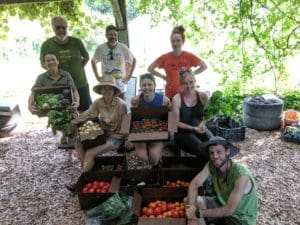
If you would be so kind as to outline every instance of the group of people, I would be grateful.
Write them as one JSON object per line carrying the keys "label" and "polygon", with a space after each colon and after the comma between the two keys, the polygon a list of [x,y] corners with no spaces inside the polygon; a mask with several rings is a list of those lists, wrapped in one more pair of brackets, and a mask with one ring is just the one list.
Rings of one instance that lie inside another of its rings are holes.
{"label": "group of people", "polygon": [[[231,156],[237,153],[239,149],[220,137],[214,137],[210,131],[204,126],[200,126],[208,98],[206,94],[197,90],[196,85],[195,75],[206,70],[207,66],[203,60],[193,54],[182,49],[185,40],[184,29],[181,25],[173,29],[170,38],[172,51],[157,58],[148,68],[148,72],[139,77],[140,94],[131,99],[131,107],[152,106],[167,106],[169,110],[178,113],[178,132],[174,134],[176,145],[183,150],[198,157],[200,161],[207,163],[202,171],[194,178],[190,185],[186,202],[186,213],[188,220],[188,224],[206,224],[204,218],[212,217],[223,218],[226,224],[254,224],[257,216],[257,200],[254,180],[249,170],[244,166],[231,160]],[[136,64],[136,59],[125,44],[118,42],[118,29],[112,25],[106,27],[105,33],[107,41],[97,47],[91,61],[93,71],[99,83],[93,87],[93,91],[102,96],[93,102],[90,97],[89,88],[84,68],[89,59],[89,55],[81,40],[67,35],[68,24],[64,17],[56,16],[51,21],[55,36],[42,43],[40,58],[41,64],[47,71],[38,76],[33,87],[61,85],[69,85],[74,95],[74,101],[67,109],[71,111],[78,110],[79,115],[71,122],[75,124],[97,117],[100,119],[102,127],[106,134],[106,143],[88,150],[84,149],[80,141],[75,144],[81,163],[83,173],[91,170],[94,165],[94,158],[98,155],[113,150],[117,151],[121,148],[135,148],[136,154],[140,159],[149,162],[154,166],[159,165],[163,149],[167,146],[167,141],[135,142],[131,143],[127,141],[125,136],[119,133],[123,115],[127,114],[127,108],[124,101],[126,86],[132,75]],[[217,197],[209,199],[197,196],[198,186],[201,186],[208,177],[212,177],[213,186]],[[166,80],[166,86],[165,95],[155,92],[156,85],[155,76]],[[28,100],[29,110],[33,113],[38,110],[35,106],[33,92]],[[163,69],[166,75],[162,74],[157,69]],[[98,63],[101,63],[101,73],[98,69]]]}

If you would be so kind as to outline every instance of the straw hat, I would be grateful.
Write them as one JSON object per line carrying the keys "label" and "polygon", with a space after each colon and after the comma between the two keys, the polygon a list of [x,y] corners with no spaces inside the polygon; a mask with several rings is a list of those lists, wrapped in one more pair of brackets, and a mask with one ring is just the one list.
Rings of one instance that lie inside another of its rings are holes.
{"label": "straw hat", "polygon": [[206,149],[208,152],[208,149],[210,145],[219,144],[225,147],[226,149],[226,145],[228,148],[229,146],[230,152],[229,156],[232,157],[239,153],[240,149],[237,147],[233,145],[225,139],[219,136],[214,136],[208,141],[201,143],[201,148]]}
{"label": "straw hat", "polygon": [[105,86],[109,86],[114,87],[116,91],[115,95],[119,94],[121,91],[121,89],[117,86],[116,81],[114,77],[110,75],[105,75],[101,77],[99,82],[101,82],[93,87],[93,91],[98,94],[101,94],[102,87]]}

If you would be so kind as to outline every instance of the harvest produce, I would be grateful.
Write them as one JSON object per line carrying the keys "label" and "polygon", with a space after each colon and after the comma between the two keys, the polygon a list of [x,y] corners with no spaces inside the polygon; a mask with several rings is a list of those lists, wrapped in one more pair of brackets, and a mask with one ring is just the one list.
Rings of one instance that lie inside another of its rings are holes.
{"label": "harvest produce", "polygon": [[151,218],[184,218],[185,216],[185,208],[184,203],[176,202],[169,202],[157,200],[158,201],[147,203],[149,204],[142,209],[142,216],[140,217]]}
{"label": "harvest produce", "polygon": [[61,107],[65,107],[71,104],[71,95],[70,90],[66,89],[62,92],[62,94],[47,93],[39,94],[36,96],[36,100],[37,108],[40,109],[48,109]]}
{"label": "harvest produce", "polygon": [[60,111],[52,110],[47,113],[48,121],[48,127],[51,126],[55,134],[56,129],[57,130],[62,131],[62,132],[66,137],[70,137],[73,133],[74,127],[70,122],[72,117],[70,112],[66,110]]}
{"label": "harvest produce", "polygon": [[110,187],[110,183],[106,181],[96,181],[98,180],[91,182],[86,184],[82,191],[84,193],[107,193]]}
{"label": "harvest produce", "polygon": [[178,181],[167,181],[165,182],[165,186],[170,187],[187,187],[189,186],[189,182],[187,182],[180,180],[176,180]]}
{"label": "harvest produce", "polygon": [[157,119],[153,118],[155,119],[143,119],[140,121],[134,121],[132,122],[131,131],[133,133],[145,133],[163,131],[167,131],[168,129],[168,121],[164,120]]}
{"label": "harvest produce", "polygon": [[284,133],[283,137],[290,139],[298,140],[300,143],[300,128],[298,127],[296,127],[288,126],[285,132]]}
{"label": "harvest produce", "polygon": [[79,133],[80,135],[84,135],[92,133],[96,131],[102,130],[101,129],[100,124],[92,121],[90,120],[89,120],[84,123],[84,124],[79,127]]}

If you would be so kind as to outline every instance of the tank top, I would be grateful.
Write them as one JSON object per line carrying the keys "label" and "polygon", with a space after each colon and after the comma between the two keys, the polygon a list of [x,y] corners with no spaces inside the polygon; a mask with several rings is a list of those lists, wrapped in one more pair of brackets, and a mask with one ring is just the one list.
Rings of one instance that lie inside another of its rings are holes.
{"label": "tank top", "polygon": [[162,106],[163,104],[163,95],[159,93],[155,93],[155,96],[153,100],[149,102],[148,102],[143,99],[143,95],[141,94],[139,97],[138,107],[139,106]]}
{"label": "tank top", "polygon": [[[198,126],[202,120],[204,108],[200,99],[198,92],[197,93],[197,101],[195,105],[191,107],[189,107],[185,104],[184,99],[182,94],[180,94],[181,100],[181,104],[179,112],[180,114],[180,122],[182,122],[188,124],[192,126]],[[179,128],[179,131],[182,132],[190,132],[190,131],[183,129]]]}
{"label": "tank top", "polygon": [[231,161],[231,165],[229,169],[226,177],[223,176],[219,170],[215,168],[211,162],[209,162],[209,170],[212,176],[212,180],[214,189],[216,193],[216,197],[223,206],[226,205],[230,194],[234,187],[236,181],[242,176],[248,176],[251,181],[252,185],[252,190],[248,193],[243,195],[235,211],[232,216],[237,219],[245,222],[242,224],[252,225],[256,225],[256,219],[258,215],[258,207],[256,187],[254,179],[252,174],[250,170],[245,166],[239,163]]}

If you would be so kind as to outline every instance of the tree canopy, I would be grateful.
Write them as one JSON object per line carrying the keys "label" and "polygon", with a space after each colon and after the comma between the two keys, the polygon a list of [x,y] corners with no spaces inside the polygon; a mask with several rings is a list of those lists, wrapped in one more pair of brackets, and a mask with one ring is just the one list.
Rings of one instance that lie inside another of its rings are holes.
{"label": "tree canopy", "polygon": [[[182,24],[186,29],[186,33],[188,40],[193,42],[199,48],[199,52],[210,64],[213,70],[223,75],[223,85],[231,85],[232,90],[246,91],[248,87],[257,82],[263,77],[271,77],[272,87],[275,92],[284,87],[288,87],[287,80],[286,62],[289,57],[299,54],[300,44],[300,0],[241,0],[237,1],[231,0],[226,1],[214,0],[184,0],[137,0],[128,2],[132,11],[133,1],[138,14],[150,14],[154,24],[164,20],[172,21],[174,25]],[[74,0],[70,1],[26,4],[0,6],[0,38],[5,38],[8,30],[8,21],[11,16],[17,16],[22,19],[39,20],[42,25],[49,25],[49,18],[55,15],[64,15],[71,22],[79,37],[86,37],[90,30],[103,27],[104,22],[100,19],[95,20],[92,16],[84,14],[84,7],[89,7],[96,12],[106,13],[111,11],[109,0]]]}

